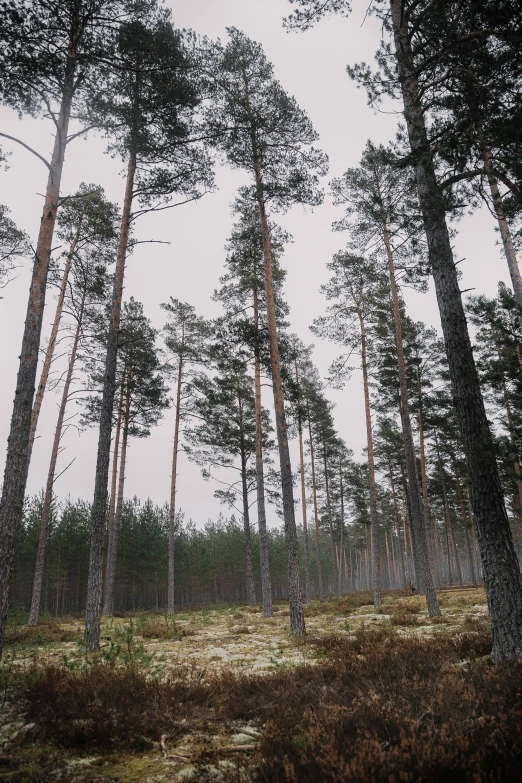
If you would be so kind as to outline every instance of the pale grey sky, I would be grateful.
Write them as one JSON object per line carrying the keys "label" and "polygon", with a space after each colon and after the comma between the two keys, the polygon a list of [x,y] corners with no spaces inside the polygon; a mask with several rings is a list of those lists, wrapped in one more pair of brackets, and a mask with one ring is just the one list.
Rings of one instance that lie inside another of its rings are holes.
{"label": "pale grey sky", "polygon": [[[280,21],[289,11],[287,0],[170,0],[175,24],[209,36],[226,38],[226,26],[235,26],[263,45],[280,82],[308,113],[320,135],[320,146],[330,156],[330,173],[325,182],[357,163],[367,138],[385,143],[393,137],[398,117],[392,113],[376,113],[367,107],[365,95],[346,77],[345,64],[371,60],[379,38],[379,25],[371,17],[362,24],[368,2],[356,2],[350,19],[334,18],[323,22],[310,32],[287,34]],[[192,303],[201,315],[211,317],[219,311],[211,296],[223,269],[224,246],[232,225],[230,205],[245,177],[240,172],[217,168],[217,191],[194,204],[142,217],[137,225],[136,238],[167,240],[171,245],[140,245],[128,260],[125,294],[143,302],[146,314],[158,328],[165,320],[159,304],[172,296]],[[324,205],[312,212],[297,208],[277,219],[294,236],[282,262],[288,273],[285,290],[290,307],[291,328],[307,343],[315,342],[314,359],[324,377],[337,347],[312,337],[307,327],[324,310],[324,300],[318,289],[328,278],[326,264],[347,238],[331,231],[331,222],[340,216],[327,197]],[[463,276],[462,287],[493,295],[499,279],[509,282],[505,263],[497,244],[492,216],[484,209],[459,223],[455,246]],[[0,406],[0,449],[5,453],[31,269],[26,265],[5,291],[0,304],[1,363]],[[148,439],[131,441],[125,494],[164,503],[169,494],[173,414],[171,410]],[[16,144],[5,142],[4,149],[12,152],[9,171],[0,173],[0,202],[11,208],[13,218],[34,240],[38,230],[46,172],[43,164]],[[122,164],[106,155],[104,141],[94,136],[72,143],[66,155],[62,193],[72,193],[82,181],[102,184],[109,199],[121,203],[123,193]],[[96,429],[78,434],[71,428],[65,438],[60,470],[75,456],[75,462],[56,485],[57,495],[92,498],[97,438]],[[327,392],[336,405],[335,417],[339,433],[359,457],[365,441],[363,401],[359,373],[355,373],[345,390]],[[215,486],[201,479],[198,468],[180,457],[178,505],[199,524],[223,510],[212,496]],[[46,394],[29,477],[28,492],[36,492],[44,485],[56,415],[57,393]],[[0,107],[0,126],[4,132],[20,138],[46,156],[52,146],[52,128],[48,122],[26,118],[19,120],[14,112]],[[441,329],[433,290],[426,295],[406,294],[410,316]],[[55,304],[54,293],[49,292],[42,336],[48,337]],[[294,470],[298,463],[294,448]]]}

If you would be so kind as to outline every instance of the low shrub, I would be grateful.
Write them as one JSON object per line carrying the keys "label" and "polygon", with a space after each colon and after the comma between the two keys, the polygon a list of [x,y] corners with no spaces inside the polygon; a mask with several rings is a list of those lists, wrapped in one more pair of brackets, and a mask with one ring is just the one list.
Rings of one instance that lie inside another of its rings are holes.
{"label": "low shrub", "polygon": [[246,675],[229,670],[214,674],[197,673],[196,669],[178,668],[162,678],[147,675],[134,665],[119,667],[97,662],[88,670],[72,671],[60,666],[35,666],[28,672],[18,674],[19,703],[25,705],[26,719],[36,724],[35,733],[41,740],[82,747],[144,746],[168,733],[169,743],[204,726],[210,736],[247,721],[257,723],[261,731],[259,752],[237,758],[245,776],[240,778],[237,768],[223,769],[223,780],[246,779],[260,783],[364,783],[435,782],[464,783],[510,782],[522,780],[522,663],[492,665],[482,658],[491,650],[491,635],[486,631],[437,636],[431,639],[402,636],[388,626],[369,631],[307,639],[306,643],[315,654],[316,664],[281,668],[268,675]]}
{"label": "low shrub", "polygon": [[392,614],[390,621],[393,626],[397,626],[410,627],[414,626],[416,627],[420,624],[416,616],[411,614]]}
{"label": "low shrub", "polygon": [[137,628],[138,633],[144,638],[173,639],[179,639],[187,636],[189,632],[183,628],[172,619],[165,616],[155,615],[142,617],[139,622]]}
{"label": "low shrub", "polygon": [[26,646],[42,646],[46,644],[54,643],[75,641],[79,639],[79,633],[72,629],[64,627],[54,619],[50,620],[48,619],[39,623],[39,626],[17,625],[10,625],[6,627],[4,639],[4,643],[6,647],[15,645]]}

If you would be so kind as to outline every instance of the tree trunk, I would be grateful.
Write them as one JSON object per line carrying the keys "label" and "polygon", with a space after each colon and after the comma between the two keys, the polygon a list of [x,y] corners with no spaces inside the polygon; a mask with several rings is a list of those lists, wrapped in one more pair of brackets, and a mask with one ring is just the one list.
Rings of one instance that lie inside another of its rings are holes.
{"label": "tree trunk", "polygon": [[342,466],[340,466],[339,476],[340,474],[340,562],[339,573],[338,594],[342,596],[343,588],[343,561],[345,564],[344,539],[344,494],[343,489]]}
{"label": "tree trunk", "polygon": [[456,481],[458,498],[459,502],[462,524],[463,524],[469,563],[471,583],[475,588],[477,584],[473,555],[469,534],[466,514],[464,504],[461,485],[460,478],[456,469],[456,463],[454,463],[454,469]]}
{"label": "tree trunk", "polygon": [[415,157],[415,168],[420,204],[423,216],[445,343],[456,411],[466,458],[491,621],[493,638],[492,657],[495,661],[516,657],[522,659],[522,582],[506,511],[494,448],[483,402],[465,317],[445,214],[445,205],[437,183],[409,38],[408,21],[403,12],[403,0],[390,0],[391,14],[399,76],[404,102],[404,113],[412,152]]}
{"label": "tree trunk", "polygon": [[45,354],[44,361],[40,377],[35,396],[31,417],[31,421],[27,463],[27,474],[29,470],[39,417],[51,367],[55,347],[62,315],[67,285],[73,258],[80,235],[83,219],[82,213],[77,231],[70,248],[64,268],[56,310],[49,340]]}
{"label": "tree trunk", "polygon": [[406,572],[404,558],[404,549],[401,543],[399,513],[395,488],[395,485],[393,473],[391,465],[391,461],[388,456],[388,467],[393,500],[398,547],[400,570],[401,587],[405,590],[407,582]]}
{"label": "tree trunk", "polygon": [[128,247],[134,180],[136,169],[136,155],[130,154],[128,163],[126,187],[113,288],[110,324],[107,339],[106,359],[100,417],[99,437],[96,467],[94,496],[91,513],[91,533],[86,612],[85,617],[85,645],[88,650],[99,650],[103,581],[103,553],[106,525],[107,497],[114,396],[116,388],[117,353],[126,256]]}
{"label": "tree trunk", "polygon": [[256,283],[254,290],[254,325],[256,342],[254,356],[255,411],[256,435],[256,484],[260,561],[261,585],[263,613],[264,617],[273,617],[272,598],[272,591],[268,550],[268,535],[266,518],[263,453],[262,410],[261,383],[261,366],[259,346],[259,308],[257,284],[257,267],[255,271]]}
{"label": "tree trunk", "polygon": [[[522,480],[520,464],[518,456],[518,451],[512,417],[511,408],[506,382],[504,376],[502,377],[503,392],[511,446],[513,451],[513,466],[514,470],[518,497],[516,506],[519,511],[518,525],[521,532],[522,530]],[[500,357],[500,351],[497,347],[498,352]]]}
{"label": "tree trunk", "polygon": [[251,533],[249,516],[248,493],[246,471],[246,460],[242,454],[241,480],[242,484],[243,512],[243,521],[245,540],[246,574],[247,598],[249,605],[253,606],[256,602],[255,585],[253,569],[252,544],[251,539]]}
{"label": "tree trunk", "polygon": [[8,607],[10,582],[19,530],[23,514],[32,408],[33,403],[48,272],[55,224],[58,207],[60,188],[75,81],[76,52],[69,48],[64,78],[64,84],[40,228],[36,249],[25,324],[8,442],[0,507],[0,658]]}
{"label": "tree trunk", "polygon": [[[305,481],[304,458],[302,423],[302,412],[300,402],[298,402],[298,427],[300,458],[300,473],[301,493],[302,513],[304,537],[305,569],[305,600],[307,605],[311,605],[310,558],[307,519],[306,488]],[[297,362],[296,360],[296,383],[299,389],[299,380]]]}
{"label": "tree trunk", "polygon": [[416,559],[416,570],[419,587],[425,592],[429,616],[441,615],[435,590],[426,537],[426,525],[421,508],[417,478],[416,458],[411,424],[405,361],[402,337],[402,327],[392,248],[386,223],[383,219],[383,236],[386,248],[393,307],[400,391],[400,410],[406,461],[406,467]]}
{"label": "tree trunk", "polygon": [[449,586],[453,584],[451,561],[452,537],[452,532],[450,520],[445,479],[440,453],[437,435],[435,437],[436,445],[437,459],[442,489],[443,499],[443,510],[445,526],[447,550],[448,570],[448,578]]}
{"label": "tree trunk", "polygon": [[127,390],[125,396],[125,406],[123,416],[123,431],[118,486],[117,500],[114,521],[109,530],[109,537],[106,570],[105,591],[103,607],[103,614],[109,616],[114,613],[114,599],[118,544],[123,510],[125,474],[130,420],[131,398],[131,389],[130,385],[131,375],[130,370],[126,375]]}
{"label": "tree trunk", "polygon": [[247,475],[247,459],[243,439],[244,424],[242,402],[241,396],[238,392],[238,400],[239,422],[241,437],[241,476],[242,488],[243,510],[243,520],[245,540],[246,570],[247,600],[252,607],[256,602],[255,585],[253,569],[253,564],[251,534],[249,514]]}
{"label": "tree trunk", "polygon": [[326,444],[324,438],[324,430],[323,432],[323,466],[325,478],[325,487],[327,506],[327,510],[331,547],[332,571],[332,592],[335,593],[338,581],[336,578],[336,563],[335,544],[331,510],[331,503],[329,487],[328,469],[327,464]]}
{"label": "tree trunk", "polygon": [[372,553],[373,588],[374,596],[374,605],[377,609],[382,606],[379,531],[377,508],[377,491],[376,487],[371,412],[368,379],[367,354],[365,326],[363,315],[359,312],[359,320],[361,339],[361,364],[363,375],[363,382],[365,406],[369,475],[370,487],[370,514],[373,546]]}
{"label": "tree trunk", "polygon": [[256,153],[254,149],[256,188],[259,210],[265,267],[265,288],[269,337],[276,425],[280,461],[284,524],[288,566],[288,580],[291,634],[301,636],[306,632],[301,596],[298,542],[293,499],[293,481],[289,448],[280,363],[272,272],[272,254],[269,229],[262,187],[262,176],[260,166],[256,158]]}
{"label": "tree trunk", "polygon": [[323,587],[322,570],[320,552],[320,536],[318,511],[316,478],[314,450],[309,407],[307,407],[308,427],[309,431],[310,451],[311,464],[312,482],[312,487],[314,510],[315,528],[315,532],[317,555],[318,589],[320,600],[323,596]]}
{"label": "tree trunk", "polygon": [[433,542],[431,519],[427,483],[424,430],[423,403],[423,398],[420,374],[418,371],[417,376],[417,382],[419,405],[418,419],[419,435],[420,466],[421,470],[421,483],[426,537],[429,559],[433,569],[433,577],[436,578],[436,571],[435,552]]}
{"label": "tree trunk", "polygon": [[[172,616],[175,612],[175,508],[177,485],[177,463],[179,448],[179,433],[181,409],[181,390],[183,379],[183,362],[182,355],[180,352],[178,367],[176,398],[175,427],[174,434],[172,464],[171,485],[171,492],[169,512],[168,564],[168,614]],[[182,330],[182,341],[184,341],[185,333],[183,323]]]}
{"label": "tree trunk", "polygon": [[[108,524],[109,538],[112,534],[114,523],[117,497],[119,448],[120,444],[121,428],[123,413],[123,400],[125,380],[125,372],[119,394],[118,411],[116,429],[114,441],[113,452],[111,487],[108,520]],[[104,609],[104,614],[106,614]]]}
{"label": "tree trunk", "polygon": [[500,233],[513,287],[514,296],[519,306],[522,307],[522,280],[515,249],[508,223],[504,211],[502,199],[497,180],[494,174],[491,151],[484,145],[483,148],[483,154],[484,162],[491,193],[494,211],[498,222]]}
{"label": "tree trunk", "polygon": [[49,467],[43,506],[33,585],[31,604],[28,622],[29,625],[37,625],[39,618],[46,546],[48,537],[48,531],[52,505],[53,489],[57,461],[60,450],[60,445],[66,408],[69,395],[80,336],[82,323],[83,307],[82,304],[69,360],[68,369],[63,390],[55,432]]}

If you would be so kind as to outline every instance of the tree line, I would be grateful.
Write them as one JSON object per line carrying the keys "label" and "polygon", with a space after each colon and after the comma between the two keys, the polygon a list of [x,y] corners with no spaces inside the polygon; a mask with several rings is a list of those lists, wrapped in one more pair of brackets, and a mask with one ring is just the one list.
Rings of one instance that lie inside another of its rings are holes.
{"label": "tree line", "polygon": [[[369,9],[382,21],[382,40],[374,68],[364,63],[348,66],[348,76],[366,91],[371,106],[397,102],[405,118],[393,142],[378,146],[369,139],[358,163],[328,185],[340,215],[333,227],[348,239],[329,264],[324,313],[311,324],[313,333],[338,345],[340,354],[323,380],[314,365],[312,347],[288,330],[283,250],[290,239],[274,217],[297,204],[320,207],[328,162],[309,117],[278,82],[261,46],[233,27],[225,44],[174,28],[169,12],[156,0],[67,0],[63,3],[2,1],[0,94],[5,105],[51,122],[56,135],[51,160],[44,159],[21,139],[0,135],[39,157],[49,173],[36,245],[0,504],[0,638],[5,626],[11,592],[30,607],[29,622],[37,624],[40,610],[85,609],[85,646],[99,649],[101,616],[122,608],[165,605],[172,615],[180,603],[261,599],[265,616],[271,616],[274,596],[289,599],[291,634],[305,634],[304,604],[328,592],[371,588],[378,609],[383,587],[414,586],[425,595],[430,616],[440,615],[436,587],[484,580],[493,630],[494,660],[522,655],[522,587],[519,563],[522,529],[519,404],[522,286],[517,259],[520,206],[520,7],[514,2],[463,3],[380,0]],[[160,335],[135,299],[123,300],[126,261],[136,242],[135,223],[146,212],[181,206],[213,190],[215,164],[241,169],[251,176],[232,205],[235,218],[215,299],[223,314],[210,322],[174,296],[164,303],[165,323]],[[451,240],[462,211],[486,203],[496,220],[513,288],[500,284],[497,299],[474,295],[464,302]],[[168,406],[175,405],[170,498],[165,510],[125,499],[125,476],[129,437],[147,437]],[[58,503],[54,491],[62,440],[71,424],[67,405],[81,392],[82,425],[99,428],[93,503]],[[96,131],[107,139],[107,151],[122,158],[126,172],[121,206],[109,203],[100,185],[83,183],[73,195],[60,193],[67,145]],[[26,499],[25,486],[41,407],[62,342],[69,354],[43,497]],[[200,530],[184,525],[177,501],[180,448],[216,486],[215,497],[235,514]],[[368,447],[361,461],[337,431],[327,386],[342,386],[355,368],[361,375]],[[433,276],[443,335],[409,318],[403,293],[408,286],[424,292]],[[328,14],[350,14],[347,0],[290,0],[294,7],[285,26],[305,30]],[[2,208],[0,214],[1,272],[3,282],[30,245]],[[47,289],[58,286],[57,310],[37,381],[43,313]],[[282,518],[282,532],[267,529],[268,503]],[[292,467],[289,439],[298,444],[300,465]],[[268,378],[274,403],[268,409],[261,388]],[[60,260],[52,253],[56,236],[67,249]],[[86,391],[75,388],[77,371],[88,380]],[[240,539],[243,552],[229,566]],[[474,324],[474,348],[467,323]]]}

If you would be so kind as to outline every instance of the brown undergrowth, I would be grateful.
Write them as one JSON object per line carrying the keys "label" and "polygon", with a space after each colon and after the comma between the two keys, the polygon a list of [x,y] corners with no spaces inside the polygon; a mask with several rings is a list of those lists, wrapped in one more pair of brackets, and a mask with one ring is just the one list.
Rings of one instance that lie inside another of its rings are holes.
{"label": "brown undergrowth", "polygon": [[72,629],[63,627],[58,621],[52,618],[42,618],[38,626],[20,625],[7,625],[4,638],[4,645],[8,647],[16,645],[34,645],[38,646],[55,643],[60,643],[74,641],[78,639],[78,633]]}
{"label": "brown undergrowth", "polygon": [[[33,726],[30,742],[54,744],[95,754],[152,747],[166,734],[171,749],[195,736],[212,751],[218,735],[225,735],[248,721],[260,729],[259,751],[241,754],[219,772],[222,780],[249,780],[261,783],[363,782],[381,783],[453,781],[519,781],[522,777],[522,664],[492,666],[486,657],[492,643],[488,631],[476,630],[428,639],[403,636],[389,628],[308,639],[305,643],[317,664],[285,667],[265,675],[243,674],[231,670],[215,674],[184,666],[161,676],[151,674],[132,662],[122,665],[97,660],[75,670],[62,665],[37,664],[16,675],[10,691]],[[194,760],[197,780],[206,780],[209,758],[200,749]]]}

